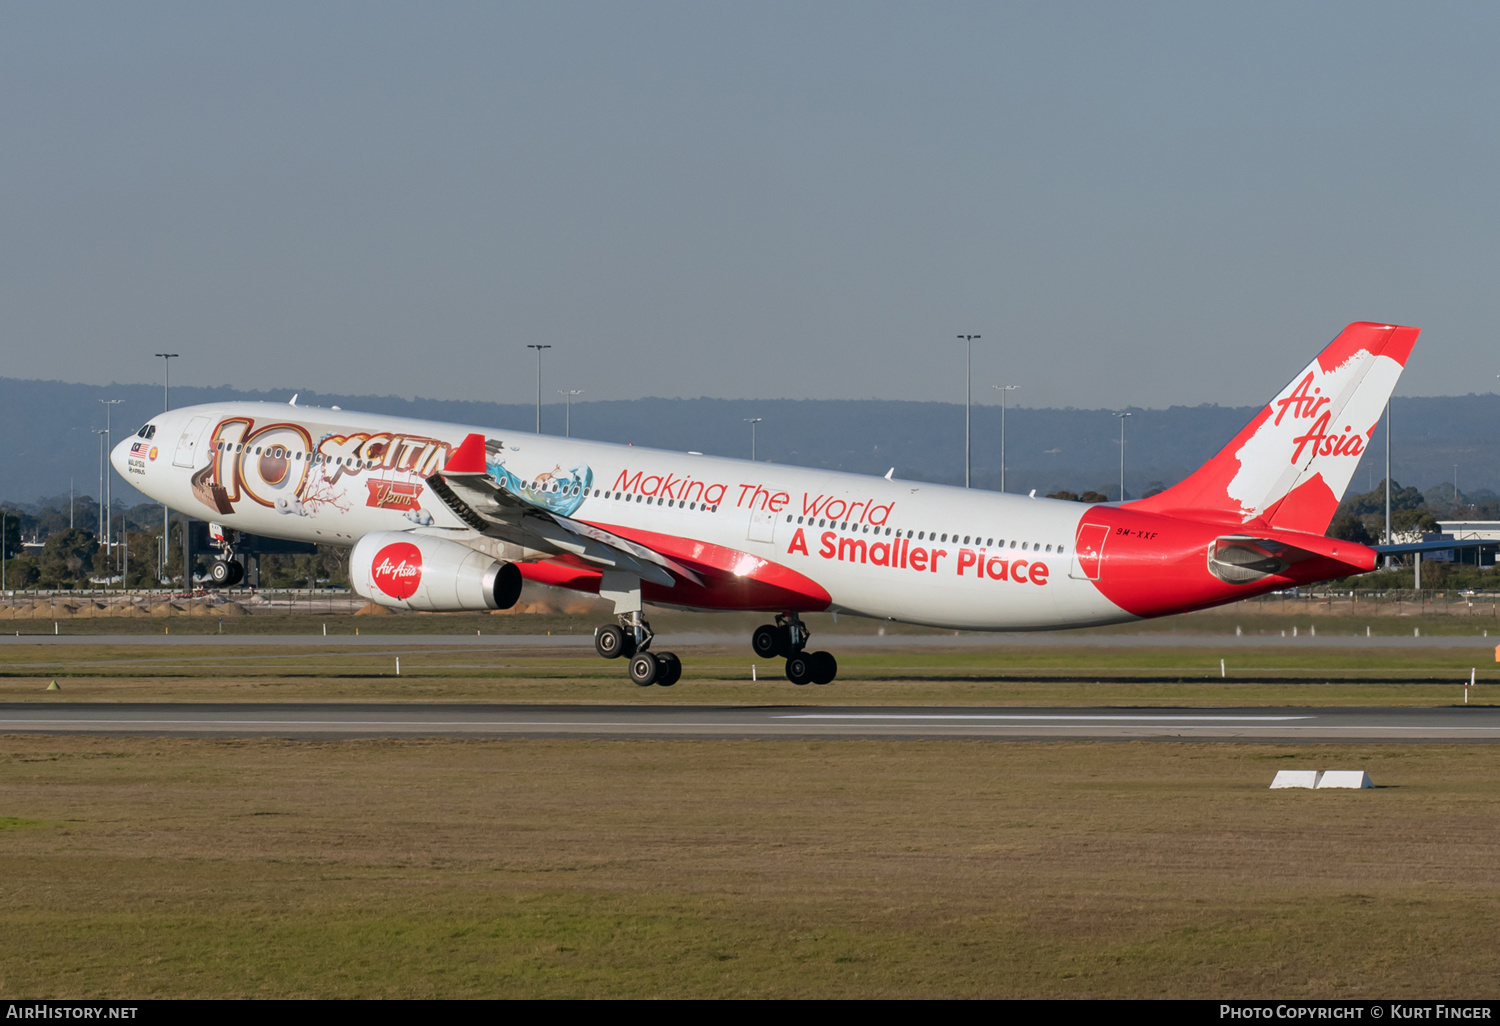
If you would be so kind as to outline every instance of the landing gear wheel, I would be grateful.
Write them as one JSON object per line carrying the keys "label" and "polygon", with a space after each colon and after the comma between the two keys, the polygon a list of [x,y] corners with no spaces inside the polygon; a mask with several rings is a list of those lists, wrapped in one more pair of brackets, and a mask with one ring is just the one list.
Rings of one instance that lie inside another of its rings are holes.
{"label": "landing gear wheel", "polygon": [[231,561],[229,565],[231,572],[231,577],[228,583],[231,587],[242,583],[245,577],[245,569],[243,564],[237,561]]}
{"label": "landing gear wheel", "polygon": [[627,655],[627,638],[624,632],[619,626],[609,625],[596,630],[594,642],[596,651],[603,658],[612,659]]}
{"label": "landing gear wheel", "polygon": [[835,658],[832,654],[825,651],[813,652],[810,657],[813,683],[819,685],[825,685],[831,683],[837,676],[837,663]]}
{"label": "landing gear wheel", "polygon": [[786,676],[794,684],[801,686],[813,681],[812,659],[798,652],[786,660]]}
{"label": "landing gear wheel", "polygon": [[675,654],[670,652],[655,653],[658,666],[658,673],[655,682],[658,686],[669,687],[673,685],[680,679],[682,670],[681,662]]}
{"label": "landing gear wheel", "polygon": [[633,682],[639,686],[644,687],[650,686],[656,682],[661,673],[661,666],[657,656],[649,652],[640,652],[631,658],[629,666],[629,675]]}
{"label": "landing gear wheel", "polygon": [[783,632],[781,628],[769,624],[758,627],[752,635],[752,648],[757,656],[768,659],[780,655],[783,643]]}
{"label": "landing gear wheel", "polygon": [[222,587],[228,586],[233,578],[232,564],[223,560],[215,560],[210,567],[209,574],[210,579],[215,586]]}

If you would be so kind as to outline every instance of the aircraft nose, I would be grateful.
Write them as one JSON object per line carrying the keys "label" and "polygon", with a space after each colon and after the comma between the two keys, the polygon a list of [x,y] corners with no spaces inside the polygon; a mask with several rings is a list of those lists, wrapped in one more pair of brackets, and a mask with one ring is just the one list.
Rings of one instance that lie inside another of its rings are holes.
{"label": "aircraft nose", "polygon": [[122,476],[128,476],[128,461],[130,457],[133,444],[141,440],[133,436],[116,444],[110,455],[110,462],[115,471]]}

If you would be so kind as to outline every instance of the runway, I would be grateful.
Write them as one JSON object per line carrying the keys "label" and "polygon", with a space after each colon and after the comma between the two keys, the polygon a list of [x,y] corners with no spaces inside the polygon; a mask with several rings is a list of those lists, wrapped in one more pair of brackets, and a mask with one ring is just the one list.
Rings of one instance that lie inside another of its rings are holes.
{"label": "runway", "polygon": [[[1465,649],[1494,651],[1500,644],[1500,635],[1318,635],[1282,636],[1258,634],[1239,636],[1161,632],[1133,634],[1062,632],[868,635],[826,632],[815,635],[816,645],[832,650],[963,648],[1200,648],[1223,650],[1258,648],[1320,649],[1337,648],[1356,650],[1385,648],[1446,650]],[[592,649],[592,634],[495,634],[329,635],[279,634],[275,635],[157,634],[101,635],[0,634],[0,646],[70,647],[96,645],[153,647],[371,647]],[[662,632],[657,635],[656,648],[709,647],[749,648],[748,635],[704,632]]]}
{"label": "runway", "polygon": [[449,737],[488,738],[693,739],[1069,739],[1297,742],[1500,743],[1500,707],[1155,709],[1123,708],[740,706],[615,706],[442,704],[48,704],[39,702],[0,704],[0,733],[83,734],[201,737],[279,737],[308,739]]}

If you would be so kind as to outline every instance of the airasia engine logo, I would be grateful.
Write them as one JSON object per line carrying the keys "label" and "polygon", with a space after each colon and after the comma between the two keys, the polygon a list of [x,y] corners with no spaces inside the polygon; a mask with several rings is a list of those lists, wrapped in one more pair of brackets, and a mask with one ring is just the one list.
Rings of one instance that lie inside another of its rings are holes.
{"label": "airasia engine logo", "polygon": [[415,593],[420,583],[422,568],[422,555],[417,546],[406,542],[399,542],[385,546],[377,553],[372,562],[371,573],[374,583],[382,592],[395,599],[408,599]]}

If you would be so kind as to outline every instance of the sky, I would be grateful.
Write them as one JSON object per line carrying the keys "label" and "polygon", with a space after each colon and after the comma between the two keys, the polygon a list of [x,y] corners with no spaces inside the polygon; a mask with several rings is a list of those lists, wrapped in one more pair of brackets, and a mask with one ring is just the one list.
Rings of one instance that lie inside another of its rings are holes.
{"label": "sky", "polygon": [[0,376],[92,383],[160,381],[163,350],[174,352],[173,383],[532,402],[541,344],[545,392],[583,388],[580,401],[648,397],[964,399],[965,352],[956,334],[972,332],[974,401],[997,403],[992,384],[1014,384],[1013,405],[1103,407],[1263,403],[1351,320],[1397,321],[1425,328],[1397,394],[1439,395],[1496,390],[1492,307],[1499,251],[1500,5],[1472,3],[652,3],[45,3],[0,1]]}

